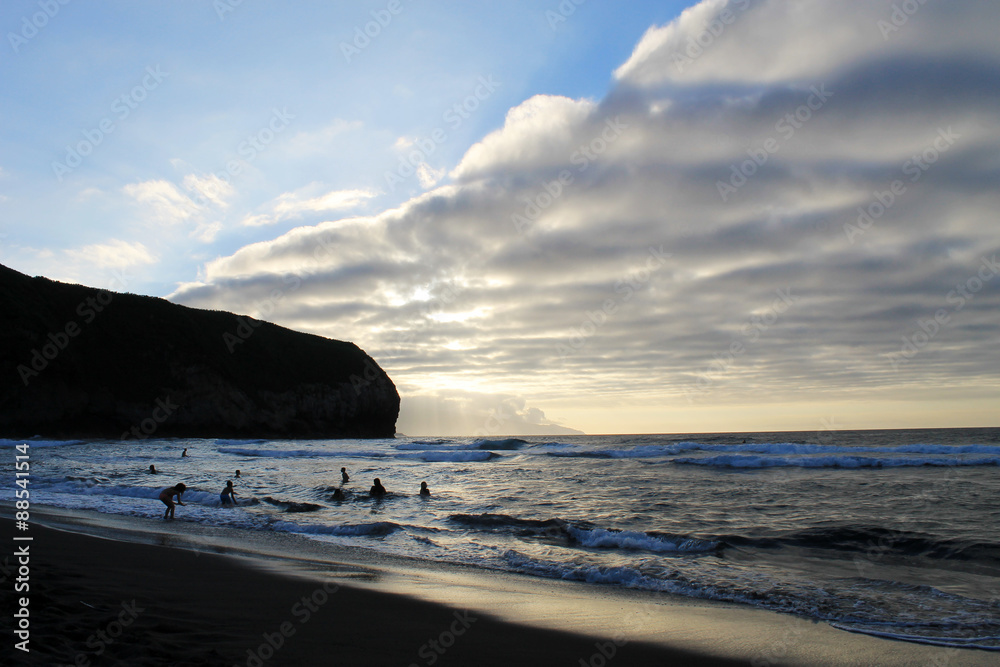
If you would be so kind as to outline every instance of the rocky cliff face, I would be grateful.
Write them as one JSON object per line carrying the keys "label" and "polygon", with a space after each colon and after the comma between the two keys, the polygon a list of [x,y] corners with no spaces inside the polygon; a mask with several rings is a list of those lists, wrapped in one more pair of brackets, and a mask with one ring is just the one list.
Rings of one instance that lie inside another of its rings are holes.
{"label": "rocky cliff face", "polygon": [[372,438],[394,436],[400,398],[392,381],[373,359],[354,344],[302,333],[231,313],[192,309],[155,298],[113,292],[29,277],[0,265],[0,437],[21,438],[33,436],[131,438],[183,436],[198,437]]}

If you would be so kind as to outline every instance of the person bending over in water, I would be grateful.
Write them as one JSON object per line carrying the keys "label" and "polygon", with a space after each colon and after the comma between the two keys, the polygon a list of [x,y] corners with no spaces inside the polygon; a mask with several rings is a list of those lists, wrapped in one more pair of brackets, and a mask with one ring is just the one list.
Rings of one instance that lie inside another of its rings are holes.
{"label": "person bending over in water", "polygon": [[431,495],[428,487],[426,481],[422,481],[420,487],[419,495],[424,496],[429,496]]}
{"label": "person bending over in water", "polygon": [[157,474],[157,472],[155,468],[155,465],[151,464],[150,464],[148,472],[150,473],[148,474]]}
{"label": "person bending over in water", "polygon": [[236,494],[234,489],[232,480],[228,480],[226,486],[220,494],[220,498],[222,506],[226,506],[230,504],[236,506]]}
{"label": "person bending over in water", "polygon": [[341,467],[342,478],[342,482],[346,484],[349,480],[349,476],[347,472],[345,467]]}
{"label": "person bending over in water", "polygon": [[375,478],[374,483],[370,490],[370,495],[373,497],[380,497],[384,496],[387,492],[385,488],[381,483],[379,478]]}
{"label": "person bending over in water", "polygon": [[169,487],[162,490],[159,495],[159,499],[167,506],[163,519],[173,519],[175,504],[172,499],[175,494],[177,498],[176,504],[184,506],[184,504],[181,500],[182,493],[186,490],[186,486],[182,483],[178,483],[173,487]]}

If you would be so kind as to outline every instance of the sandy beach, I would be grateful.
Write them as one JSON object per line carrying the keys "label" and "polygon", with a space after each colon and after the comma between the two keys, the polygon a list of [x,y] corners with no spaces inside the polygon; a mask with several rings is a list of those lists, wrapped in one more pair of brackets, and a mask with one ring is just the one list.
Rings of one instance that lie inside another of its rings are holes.
{"label": "sandy beach", "polygon": [[[601,587],[378,556],[361,549],[330,548],[310,540],[205,527],[181,520],[169,523],[88,512],[35,508],[30,532],[30,654],[14,650],[9,627],[3,653],[16,665],[506,665],[793,665],[987,665],[994,656],[979,652],[950,650],[861,636],[774,613],[658,595],[632,594]],[[15,595],[4,595],[4,625],[13,618]],[[13,523],[5,506],[2,524],[6,544],[10,545]],[[5,589],[14,589],[14,570],[5,573]],[[10,569],[12,549],[6,550],[4,565]]]}

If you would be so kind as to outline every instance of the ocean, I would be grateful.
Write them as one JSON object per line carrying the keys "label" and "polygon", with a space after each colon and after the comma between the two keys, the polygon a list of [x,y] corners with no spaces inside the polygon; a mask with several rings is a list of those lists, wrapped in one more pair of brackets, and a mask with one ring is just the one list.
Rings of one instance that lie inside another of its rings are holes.
{"label": "ocean", "polygon": [[[850,631],[938,645],[1000,651],[1000,429],[918,430],[480,438],[399,438],[392,440],[232,440],[210,439],[85,440],[0,440],[0,455],[12,463],[4,466],[0,500],[14,502],[14,446],[29,444],[31,503],[156,519],[164,515],[158,492],[181,481],[188,487],[176,519],[245,530],[294,532],[322,542],[359,547],[414,558],[739,604],[794,615]],[[219,494],[229,479],[234,480],[239,506],[221,507]],[[376,476],[388,490],[388,496],[374,500],[367,493]],[[430,497],[419,496],[420,481],[429,483]],[[351,481],[342,484],[340,467],[346,467]],[[339,488],[345,499],[332,499]]]}

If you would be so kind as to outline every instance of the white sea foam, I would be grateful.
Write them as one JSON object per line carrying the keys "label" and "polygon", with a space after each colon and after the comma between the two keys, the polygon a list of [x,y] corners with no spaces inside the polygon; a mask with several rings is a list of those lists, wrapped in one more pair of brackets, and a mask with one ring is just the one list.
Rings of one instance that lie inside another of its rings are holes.
{"label": "white sea foam", "polygon": [[343,536],[378,536],[387,535],[403,528],[394,522],[377,522],[357,524],[300,524],[287,521],[277,521],[272,524],[272,529],[289,532],[320,535]]}
{"label": "white sea foam", "polygon": [[703,552],[712,551],[719,547],[719,542],[679,537],[660,537],[641,532],[629,531],[611,531],[603,529],[585,529],[569,526],[568,533],[581,545],[594,548],[612,548],[642,550],[658,552]]}

